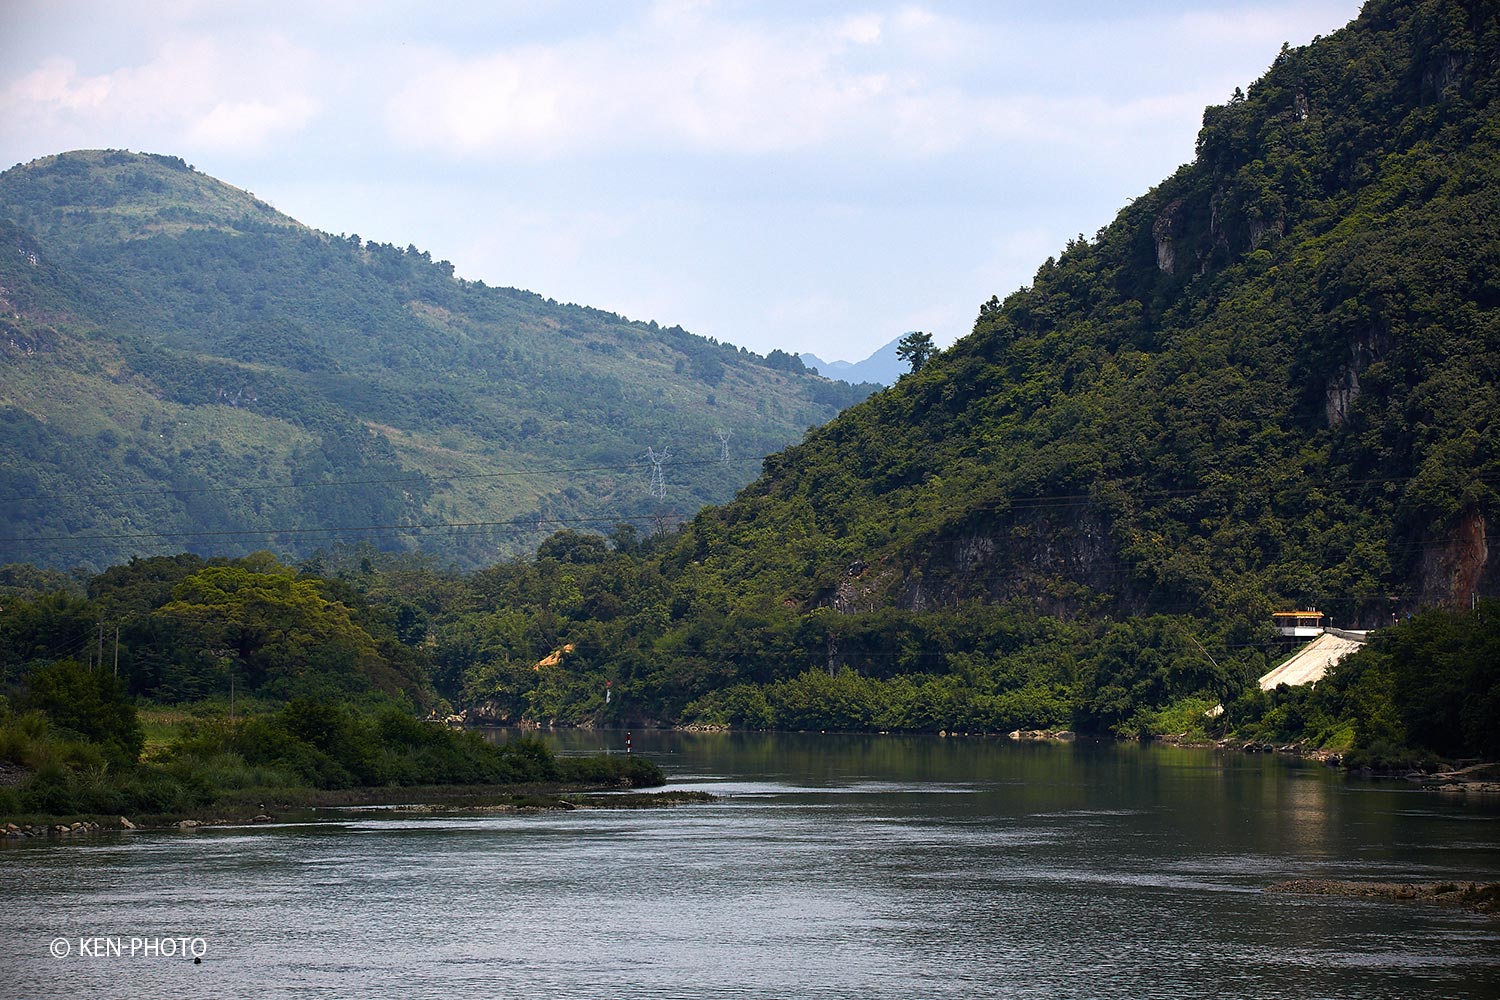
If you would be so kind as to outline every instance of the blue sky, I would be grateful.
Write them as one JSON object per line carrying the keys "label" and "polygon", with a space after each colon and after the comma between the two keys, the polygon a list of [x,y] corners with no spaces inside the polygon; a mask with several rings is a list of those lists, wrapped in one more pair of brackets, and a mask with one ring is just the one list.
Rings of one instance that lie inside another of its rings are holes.
{"label": "blue sky", "polygon": [[1280,49],[1338,29],[1359,12],[1353,0],[1031,3],[508,2],[424,4],[375,0],[168,0],[101,2],[10,0],[0,6],[0,163],[7,165],[67,149],[112,147],[173,154],[320,229],[425,249],[456,264],[457,274],[672,325],[764,352],[776,347],[857,361],[908,329],[928,329],[943,345],[967,332],[981,302],[1027,283],[1040,262],[1078,234],[1094,234],[1121,206],[1190,160],[1202,109],[1258,78]]}

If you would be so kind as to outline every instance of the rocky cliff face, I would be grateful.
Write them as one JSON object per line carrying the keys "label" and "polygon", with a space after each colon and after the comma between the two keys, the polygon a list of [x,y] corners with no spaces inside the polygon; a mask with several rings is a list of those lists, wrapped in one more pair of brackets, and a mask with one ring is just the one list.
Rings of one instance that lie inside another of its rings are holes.
{"label": "rocky cliff face", "polygon": [[1478,508],[1470,508],[1461,514],[1449,532],[1426,547],[1420,561],[1419,578],[1419,602],[1423,606],[1442,605],[1455,608],[1467,607],[1477,596],[1495,593],[1500,582],[1500,569],[1490,557],[1488,538],[1493,529]]}
{"label": "rocky cliff face", "polygon": [[973,599],[995,604],[1022,599],[1044,614],[1066,619],[1105,604],[1126,612],[1140,606],[1138,595],[1130,594],[1107,517],[1090,505],[1013,517],[979,516],[959,532],[941,537],[924,546],[894,588],[894,603],[901,608],[920,611],[954,606]]}
{"label": "rocky cliff face", "polygon": [[1330,379],[1325,390],[1325,414],[1329,427],[1336,427],[1343,423],[1348,416],[1361,391],[1360,375],[1383,357],[1391,347],[1389,334],[1371,328],[1350,339],[1347,358]]}

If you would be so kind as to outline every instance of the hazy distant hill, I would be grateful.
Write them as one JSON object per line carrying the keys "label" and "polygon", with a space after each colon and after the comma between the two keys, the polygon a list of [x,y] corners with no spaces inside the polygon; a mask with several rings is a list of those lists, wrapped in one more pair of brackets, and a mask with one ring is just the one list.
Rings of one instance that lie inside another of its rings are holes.
{"label": "hazy distant hill", "polygon": [[[792,441],[862,395],[845,384],[813,376],[782,351],[767,358],[681,330],[453,277],[453,266],[422,251],[310,230],[247,193],[198,172],[177,157],[82,150],[44,158],[0,173],[0,562],[102,565],[139,552],[192,550],[231,553],[269,547],[295,556],[333,541],[370,540],[387,549],[417,546],[471,566],[525,550],[564,524],[604,531],[627,519],[648,531],[728,497],[758,470],[760,457]],[[654,486],[647,448],[670,453]]]}
{"label": "hazy distant hill", "polygon": [[892,385],[907,368],[897,355],[897,348],[902,338],[897,337],[863,360],[858,362],[838,361],[825,362],[814,354],[804,353],[799,356],[805,365],[826,377],[845,381],[852,384],[871,383],[887,386]]}

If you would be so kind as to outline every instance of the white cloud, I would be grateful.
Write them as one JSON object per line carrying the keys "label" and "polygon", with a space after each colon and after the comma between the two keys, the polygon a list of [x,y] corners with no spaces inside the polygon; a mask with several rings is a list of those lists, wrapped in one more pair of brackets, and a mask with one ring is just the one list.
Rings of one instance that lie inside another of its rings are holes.
{"label": "white cloud", "polygon": [[411,82],[387,105],[387,120],[397,140],[416,147],[439,143],[461,154],[503,147],[512,150],[555,150],[563,130],[559,104],[560,92],[551,82],[564,70],[552,53],[539,51],[496,55],[480,59],[447,61],[435,54],[422,55],[408,73]]}
{"label": "white cloud", "polygon": [[80,146],[124,146],[181,154],[230,181],[273,196],[310,224],[420,245],[454,261],[461,274],[652,318],[755,347],[814,348],[824,356],[858,357],[908,328],[930,329],[943,343],[968,329],[978,302],[1030,279],[1038,263],[1189,159],[1202,108],[1257,78],[1284,39],[1297,45],[1356,14],[1356,0],[1129,0],[1107,5],[942,4],[911,0],[805,5],[667,0],[598,4],[582,0],[473,0],[423,7],[400,0],[180,0],[19,0],[35,9],[0,43],[0,163]]}
{"label": "white cloud", "polygon": [[896,95],[891,75],[849,65],[845,55],[884,43],[883,19],[872,15],[786,26],[716,20],[697,7],[654,11],[652,17],[611,35],[568,39],[553,45],[503,49],[473,57],[428,48],[404,72],[409,81],[389,102],[386,121],[399,141],[419,147],[516,156],[545,156],[581,150],[640,149],[665,144],[706,152],[757,155],[814,148],[872,128]]}
{"label": "white cloud", "polygon": [[386,104],[386,123],[398,143],[430,154],[539,161],[567,155],[665,151],[752,156],[809,152],[911,159],[1012,146],[1087,146],[1123,142],[1162,122],[1195,122],[1206,100],[1218,99],[1224,81],[1188,76],[1130,79],[1166,51],[1188,52],[1229,43],[1237,30],[1265,34],[1279,24],[1275,10],[1222,15],[1141,16],[1081,32],[1066,24],[972,23],[916,7],[791,23],[732,19],[706,4],[688,2],[655,4],[647,16],[600,34],[571,36],[549,44],[494,45],[475,55],[431,46],[408,58],[400,74],[405,80]]}
{"label": "white cloud", "polygon": [[260,34],[230,42],[203,36],[177,36],[163,43],[150,60],[95,74],[82,73],[73,58],[47,57],[0,92],[0,116],[31,133],[34,140],[50,141],[54,150],[68,147],[80,136],[104,144],[152,148],[242,151],[262,147],[270,137],[304,128],[316,115],[320,104],[307,95],[312,57],[276,36]]}
{"label": "white cloud", "polygon": [[299,95],[290,95],[275,104],[259,100],[218,103],[198,119],[187,132],[188,141],[202,148],[242,150],[262,148],[277,133],[300,130],[315,115],[318,106],[311,100]]}
{"label": "white cloud", "polygon": [[76,65],[72,60],[54,57],[46,60],[37,68],[12,84],[1,99],[7,108],[23,109],[29,107],[48,112],[85,113],[102,105],[109,97],[112,82],[106,77],[78,80]]}
{"label": "white cloud", "polygon": [[838,27],[836,33],[839,38],[861,45],[871,45],[881,40],[884,17],[877,14],[867,14],[847,17]]}

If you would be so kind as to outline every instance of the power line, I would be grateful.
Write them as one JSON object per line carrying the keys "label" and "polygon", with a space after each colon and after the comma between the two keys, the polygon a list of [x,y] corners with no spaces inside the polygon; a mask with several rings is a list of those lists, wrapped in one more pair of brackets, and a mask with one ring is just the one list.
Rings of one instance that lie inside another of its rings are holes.
{"label": "power line", "polygon": [[[1092,493],[1022,495],[1011,498],[996,499],[985,505],[964,508],[965,512],[977,513],[1036,508],[1077,506],[1117,499]],[[1266,484],[1253,489],[1254,493],[1268,495],[1289,491],[1305,491],[1311,489],[1346,491],[1368,486],[1408,483],[1418,479],[1419,475],[1336,481],[1331,479],[1293,480]],[[1134,492],[1123,488],[1117,498],[1126,501],[1187,498],[1219,491],[1229,491],[1238,497],[1253,492],[1240,483],[1226,482],[1218,485]],[[1500,475],[1466,477],[1471,482],[1500,485]],[[1121,485],[1119,480],[1106,480],[1107,485]]]}
{"label": "power line", "polygon": [[277,535],[316,535],[346,532],[413,531],[449,529],[480,530],[491,527],[540,526],[552,524],[610,524],[634,520],[645,520],[653,515],[635,514],[620,514],[606,517],[529,517],[501,520],[464,522],[429,522],[410,524],[394,523],[388,524],[307,528],[255,528],[196,531],[125,532],[84,535],[63,535],[28,537],[0,537],[0,543],[62,542],[114,540],[140,538],[178,538]]}
{"label": "power line", "polygon": [[[634,462],[627,464],[506,471],[490,473],[470,473],[436,476],[415,476],[277,484],[259,484],[163,489],[146,489],[99,492],[63,491],[26,496],[0,497],[0,502],[7,503],[33,502],[66,498],[99,500],[106,498],[136,496],[177,496],[234,492],[257,492],[330,488],[353,486],[411,484],[435,484],[463,481],[548,475],[566,475],[639,469],[643,463]],[[721,465],[725,462],[718,458],[676,462],[674,467],[687,467]],[[760,458],[741,458],[730,462],[759,462]]]}
{"label": "power line", "polygon": [[[322,527],[266,527],[233,529],[124,532],[105,532],[83,535],[20,536],[0,537],[0,544],[73,543],[154,538],[220,538],[255,536],[329,536],[344,533],[447,531],[456,533],[475,532],[498,527],[605,524],[648,519],[647,513],[588,517],[528,517],[460,522],[441,521]],[[1076,507],[1103,500],[1093,493],[1023,495],[960,509],[959,516]],[[165,496],[181,494],[427,482],[431,479],[392,478],[275,485],[244,485],[156,491],[126,491],[110,494],[71,494],[84,497],[124,496],[148,493]],[[1297,481],[1268,485],[1267,492],[1314,489],[1346,490],[1363,486],[1410,482],[1414,476],[1370,478],[1336,483],[1330,480]],[[441,478],[437,481],[504,478],[550,474],[632,470],[640,467],[640,461],[631,464],[466,474]],[[1223,487],[1214,486],[1122,494],[1122,499],[1136,502],[1197,496]],[[1447,541],[1411,542],[1384,549],[1391,554],[1446,546]],[[684,466],[723,465],[721,457],[677,463]],[[1105,570],[1106,577],[1140,573],[1140,566]],[[37,500],[71,495],[61,492],[20,499]],[[1490,483],[1500,479],[1493,476],[1477,476],[1472,481]],[[969,580],[980,581],[994,577],[985,573]],[[734,462],[761,462],[760,458],[741,458]],[[942,525],[928,532],[944,533]]]}

